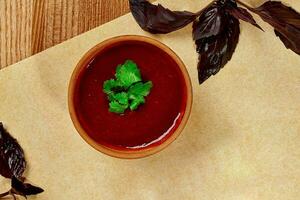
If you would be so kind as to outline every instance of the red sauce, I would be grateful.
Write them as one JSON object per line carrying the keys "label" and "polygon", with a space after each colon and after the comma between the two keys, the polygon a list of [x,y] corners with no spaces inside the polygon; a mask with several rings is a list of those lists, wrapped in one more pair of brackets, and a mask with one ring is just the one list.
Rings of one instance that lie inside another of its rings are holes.
{"label": "red sauce", "polygon": [[[136,41],[121,42],[107,48],[96,56],[84,70],[80,74],[76,84],[74,97],[75,111],[81,125],[91,138],[100,144],[116,149],[141,148],[146,148],[153,145],[158,145],[167,139],[176,129],[180,123],[185,111],[186,103],[186,87],[182,73],[175,61],[166,53],[157,47],[148,43]],[[139,107],[137,111],[127,111],[123,116],[108,112],[108,101],[106,96],[102,90],[103,82],[114,77],[117,64],[123,64],[126,59],[130,59],[136,62],[141,71],[143,81],[151,80],[154,85],[149,96],[146,97],[146,103]]]}

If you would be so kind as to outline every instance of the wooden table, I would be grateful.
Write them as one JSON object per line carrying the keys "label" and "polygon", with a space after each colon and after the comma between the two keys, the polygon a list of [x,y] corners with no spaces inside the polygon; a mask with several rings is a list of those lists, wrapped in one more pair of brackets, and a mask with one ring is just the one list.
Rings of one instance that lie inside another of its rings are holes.
{"label": "wooden table", "polygon": [[0,69],[17,62],[23,59],[62,42],[111,20],[128,12],[128,0],[0,0]]}

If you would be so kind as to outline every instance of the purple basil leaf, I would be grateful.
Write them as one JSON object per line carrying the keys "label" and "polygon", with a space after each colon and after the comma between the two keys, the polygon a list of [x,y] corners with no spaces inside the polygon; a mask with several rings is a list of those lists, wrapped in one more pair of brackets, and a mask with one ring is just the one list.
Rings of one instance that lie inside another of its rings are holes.
{"label": "purple basil leaf", "polygon": [[284,5],[279,1],[268,1],[264,3],[264,4],[257,8],[247,8],[259,15],[262,19],[274,27],[275,33],[280,39],[288,49],[290,49],[299,55],[300,55],[300,14],[292,8]]}
{"label": "purple basil leaf", "polygon": [[[292,49],[294,48],[294,44],[291,42],[293,41],[291,41],[278,31],[275,29],[274,31],[276,36],[278,36],[282,42],[283,42],[287,49]],[[297,52],[295,51],[297,50],[293,51],[296,52],[298,54],[300,54],[298,49]]]}
{"label": "purple basil leaf", "polygon": [[223,17],[226,11],[224,8],[236,8],[237,6],[235,0],[216,0],[202,11],[198,20],[198,21],[202,22],[193,27],[193,39],[196,40],[218,35],[219,33],[223,31],[225,24],[226,26],[225,18]]}
{"label": "purple basil leaf", "polygon": [[5,130],[2,123],[0,121],[0,174],[5,177],[7,178],[11,178],[13,176],[20,178],[22,175],[26,167],[26,163],[23,150],[16,140]]}
{"label": "purple basil leaf", "polygon": [[142,29],[148,32],[156,34],[163,33],[161,34],[169,33],[175,31],[184,27],[193,21],[194,21],[197,16],[197,14],[191,12],[185,11],[172,11],[164,7],[159,4],[158,5],[154,5],[145,0],[129,0],[131,12],[135,19]]}
{"label": "purple basil leaf", "polygon": [[21,181],[15,177],[13,175],[12,180],[12,184],[11,182],[12,188],[14,190],[12,190],[14,194],[17,194],[26,197],[28,195],[35,195],[43,192],[44,190],[42,188],[35,186],[32,185],[28,183],[25,183]]}
{"label": "purple basil leaf", "polygon": [[[225,9],[225,7],[222,1],[216,1],[201,14],[198,21],[194,22],[193,29],[193,35],[199,55],[198,72],[199,83],[201,84],[211,76],[217,74],[225,65],[231,58],[234,52],[238,42],[239,38],[240,30],[239,25],[239,21],[228,13]],[[206,29],[201,27],[210,27]]]}
{"label": "purple basil leaf", "polygon": [[250,23],[256,27],[262,30],[263,32],[263,30],[257,23],[253,17],[246,9],[240,7],[236,7],[234,8],[229,8],[227,9],[230,14],[236,18],[244,21]]}
{"label": "purple basil leaf", "polygon": [[219,34],[223,31],[226,24],[225,21],[227,20],[223,17],[224,15],[225,10],[219,6],[215,1],[211,6],[207,7],[201,14],[199,18],[195,23],[194,21],[193,30],[193,39],[196,40],[202,39],[218,35]]}

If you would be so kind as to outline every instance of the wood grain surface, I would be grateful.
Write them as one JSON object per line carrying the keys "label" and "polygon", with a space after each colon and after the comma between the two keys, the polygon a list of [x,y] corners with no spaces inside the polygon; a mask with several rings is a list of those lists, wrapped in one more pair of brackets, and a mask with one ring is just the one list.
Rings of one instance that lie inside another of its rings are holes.
{"label": "wood grain surface", "polygon": [[17,62],[23,59],[64,41],[89,30],[111,20],[128,12],[128,0],[0,0],[0,69]]}

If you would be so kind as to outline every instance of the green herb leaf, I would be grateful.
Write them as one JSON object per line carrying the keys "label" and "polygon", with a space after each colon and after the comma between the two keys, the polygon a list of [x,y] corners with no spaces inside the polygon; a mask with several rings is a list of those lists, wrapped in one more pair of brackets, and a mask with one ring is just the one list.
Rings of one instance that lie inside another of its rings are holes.
{"label": "green herb leaf", "polygon": [[117,81],[113,79],[111,79],[106,81],[105,81],[103,85],[103,89],[104,93],[105,93],[109,95],[113,93],[113,88],[118,87],[119,87],[119,83],[117,83]]}
{"label": "green herb leaf", "polygon": [[125,112],[125,111],[128,107],[128,105],[123,105],[121,104],[117,101],[113,101],[109,103],[109,111],[114,113],[121,114]]}
{"label": "green herb leaf", "polygon": [[151,89],[153,86],[152,82],[150,81],[149,81],[145,83],[140,82],[133,85],[129,88],[128,95],[130,100],[132,100],[130,104],[130,108],[131,110],[135,110],[139,107],[138,106],[145,103],[145,98],[143,98],[149,94]]}
{"label": "green herb leaf", "polygon": [[129,60],[127,60],[123,65],[119,65],[117,68],[115,76],[116,76],[117,80],[123,87],[127,88],[131,85],[142,80],[141,77],[140,71],[137,66],[133,61]]}
{"label": "green herb leaf", "polygon": [[139,96],[130,96],[133,98],[131,102],[129,108],[130,106],[130,110],[132,110],[132,111],[137,109],[139,105],[144,104],[145,102],[145,98],[143,96],[137,95]]}
{"label": "green herb leaf", "polygon": [[128,108],[128,96],[126,92],[120,92],[122,93],[118,93],[113,96],[113,98],[117,101],[119,101],[117,102],[123,105],[127,105]]}
{"label": "green herb leaf", "polygon": [[141,75],[140,71],[135,63],[131,60],[127,60],[123,65],[118,65],[115,76],[116,76],[116,79],[111,79],[104,82],[103,87],[103,91],[108,97],[109,102],[110,100],[109,107],[109,111],[115,113],[120,114],[124,113],[127,108],[130,108],[130,110],[137,110],[138,106],[145,103],[145,97],[149,94],[151,89],[153,85],[151,81],[144,83],[142,82]]}
{"label": "green herb leaf", "polygon": [[136,95],[147,96],[150,92],[150,91],[153,86],[152,81],[149,81],[145,83],[140,82],[135,84],[130,87],[128,92],[129,94],[129,96],[138,96]]}

